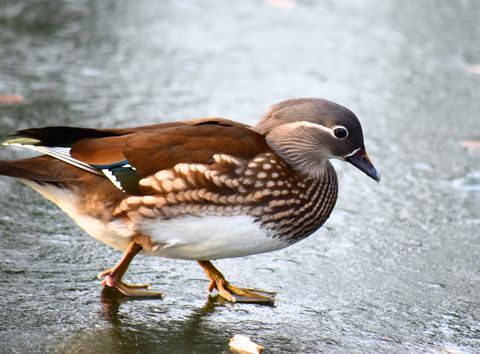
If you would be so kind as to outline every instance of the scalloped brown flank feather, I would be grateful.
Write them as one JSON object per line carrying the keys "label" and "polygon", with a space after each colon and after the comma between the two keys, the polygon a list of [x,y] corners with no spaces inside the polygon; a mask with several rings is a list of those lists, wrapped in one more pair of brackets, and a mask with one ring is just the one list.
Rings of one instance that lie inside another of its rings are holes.
{"label": "scalloped brown flank feather", "polygon": [[335,172],[330,163],[326,163],[324,176],[319,180],[304,177],[293,171],[281,158],[270,152],[260,154],[249,160],[234,158],[228,155],[217,154],[213,156],[214,164],[185,163],[177,164],[174,168],[161,171],[140,181],[141,188],[146,195],[126,197],[113,212],[115,216],[125,217],[135,223],[144,218],[163,218],[167,219],[190,215],[219,215],[223,216],[250,215],[266,229],[273,231],[274,237],[281,237],[293,243],[305,238],[317,229],[326,221],[334,207],[337,195],[337,181]]}

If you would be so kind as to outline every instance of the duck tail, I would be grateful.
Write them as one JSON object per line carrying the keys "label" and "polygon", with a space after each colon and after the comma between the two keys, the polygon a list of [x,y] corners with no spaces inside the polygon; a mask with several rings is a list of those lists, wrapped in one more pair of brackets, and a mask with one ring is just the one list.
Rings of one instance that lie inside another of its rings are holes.
{"label": "duck tail", "polygon": [[[56,183],[61,181],[60,174],[61,170],[58,169],[59,165],[54,159],[48,156],[39,156],[39,157],[17,160],[12,160],[8,161],[4,160],[0,160],[0,175],[29,180],[41,182],[45,182]],[[48,162],[46,166],[44,162]],[[58,168],[54,168],[56,164]]]}

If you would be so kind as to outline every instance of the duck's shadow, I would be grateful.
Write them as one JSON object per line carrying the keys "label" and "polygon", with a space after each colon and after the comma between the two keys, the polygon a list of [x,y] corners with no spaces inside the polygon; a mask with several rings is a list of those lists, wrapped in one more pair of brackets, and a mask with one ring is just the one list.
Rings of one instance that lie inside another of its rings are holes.
{"label": "duck's shadow", "polygon": [[[209,353],[224,352],[228,347],[228,340],[234,333],[232,327],[225,327],[225,322],[219,323],[206,320],[210,315],[214,314],[216,309],[224,309],[229,304],[217,297],[209,297],[202,307],[195,308],[185,316],[170,316],[170,307],[161,313],[138,314],[149,318],[132,318],[127,312],[121,311],[122,305],[128,308],[127,304],[138,300],[127,298],[114,289],[104,288],[101,294],[102,317],[112,325],[97,330],[75,333],[60,345],[59,351],[94,353],[92,352],[136,353]],[[145,302],[141,307],[145,312]],[[157,308],[153,302],[152,307]],[[162,311],[162,307],[157,307]]]}

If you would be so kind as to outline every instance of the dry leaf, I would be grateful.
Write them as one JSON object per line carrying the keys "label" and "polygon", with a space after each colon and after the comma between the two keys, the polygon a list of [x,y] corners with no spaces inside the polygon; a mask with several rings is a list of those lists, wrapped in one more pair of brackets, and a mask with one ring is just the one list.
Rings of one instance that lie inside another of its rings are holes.
{"label": "dry leaf", "polygon": [[247,337],[243,335],[238,335],[238,334],[231,338],[229,344],[230,348],[241,353],[257,354],[261,353],[264,349],[264,347],[257,344],[253,342]]}
{"label": "dry leaf", "polygon": [[478,64],[476,65],[470,65],[467,70],[467,71],[471,73],[480,74],[480,65]]}
{"label": "dry leaf", "polygon": [[297,5],[295,0],[265,0],[265,4],[269,6],[284,9],[291,9],[295,7]]}
{"label": "dry leaf", "polygon": [[464,148],[479,149],[480,149],[480,141],[476,140],[472,140],[468,141],[462,141],[461,143]]}
{"label": "dry leaf", "polygon": [[13,105],[22,103],[24,100],[24,98],[23,97],[19,95],[5,94],[0,94],[0,105]]}

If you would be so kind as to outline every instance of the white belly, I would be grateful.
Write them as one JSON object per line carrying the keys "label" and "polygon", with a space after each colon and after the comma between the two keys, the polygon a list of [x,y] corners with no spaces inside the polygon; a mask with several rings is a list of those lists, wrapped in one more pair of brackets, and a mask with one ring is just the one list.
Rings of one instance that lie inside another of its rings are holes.
{"label": "white belly", "polygon": [[156,243],[160,246],[154,251],[142,251],[142,254],[178,259],[195,260],[205,260],[238,257],[261,253],[269,252],[287,247],[289,243],[277,237],[274,238],[272,233],[260,228],[253,218],[245,215],[233,216],[207,216],[199,217],[191,216],[168,220],[160,219],[147,219],[133,230],[132,226],[119,220],[104,222],[80,212],[77,198],[71,191],[46,184],[40,184],[26,180],[22,181],[56,204],[76,222],[79,226],[96,239],[119,250],[125,250],[138,230],[141,234],[151,237],[152,242]]}
{"label": "white belly", "polygon": [[152,252],[145,252],[149,254],[169,258],[196,260],[206,260],[244,256],[277,250],[287,247],[288,243],[260,228],[258,223],[254,223],[252,217],[244,215],[238,216],[207,216],[201,217],[189,216],[178,219],[162,220],[146,220],[140,227],[141,232],[151,237],[153,242],[165,245]]}

